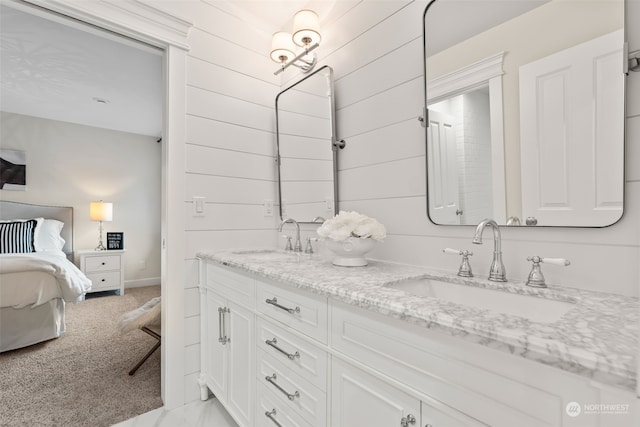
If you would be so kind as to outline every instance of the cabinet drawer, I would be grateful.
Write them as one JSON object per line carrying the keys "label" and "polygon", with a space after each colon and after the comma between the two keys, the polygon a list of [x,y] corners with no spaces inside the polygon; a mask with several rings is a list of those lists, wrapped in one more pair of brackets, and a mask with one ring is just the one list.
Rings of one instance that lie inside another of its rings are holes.
{"label": "cabinet drawer", "polygon": [[307,423],[303,418],[294,411],[292,411],[269,391],[262,383],[257,383],[257,401],[255,418],[256,422],[256,427],[274,427],[280,425],[283,427],[311,427],[311,424]]}
{"label": "cabinet drawer", "polygon": [[[553,394],[536,387],[536,378],[545,375],[531,362],[525,360],[519,361],[521,377],[518,381],[503,374],[479,368],[477,363],[500,361],[498,368],[503,372],[509,371],[514,360],[513,356],[486,349],[481,346],[420,328],[419,332],[410,325],[363,310],[354,311],[353,307],[335,303],[332,307],[332,348],[419,392],[445,404],[453,410],[459,411],[487,424],[497,426],[561,426],[565,404],[558,388]],[[586,395],[572,391],[574,399],[590,400]],[[574,390],[586,389],[584,382],[581,386],[576,384]],[[547,374],[556,377],[560,374],[554,371]],[[470,358],[464,358],[470,354],[474,355]]]}
{"label": "cabinet drawer", "polygon": [[91,280],[92,284],[91,292],[103,289],[105,290],[110,289],[121,288],[121,273],[118,271],[113,271],[111,272],[107,272],[87,274],[86,276]]}
{"label": "cabinet drawer", "polygon": [[327,344],[327,330],[328,326],[327,317],[327,298],[309,293],[304,294],[262,282],[258,287],[256,304],[258,312],[274,319],[323,343]]}
{"label": "cabinet drawer", "polygon": [[85,273],[100,272],[102,271],[119,270],[121,269],[121,257],[118,255],[90,256],[85,258],[85,262],[84,269]]}
{"label": "cabinet drawer", "polygon": [[206,281],[206,285],[225,297],[248,308],[254,308],[255,292],[254,280],[247,276],[233,272],[230,268],[211,262],[206,262],[205,267]]}
{"label": "cabinet drawer", "polygon": [[306,379],[322,390],[326,391],[327,383],[327,365],[328,357],[326,351],[323,350],[294,334],[285,330],[281,327],[263,319],[258,319],[257,326],[257,346],[273,357],[280,360],[288,368],[297,374]]}
{"label": "cabinet drawer", "polygon": [[326,426],[326,393],[288,369],[279,361],[258,348],[257,353],[257,381],[270,391],[274,397],[287,408],[282,410],[295,410],[301,417],[314,426]]}

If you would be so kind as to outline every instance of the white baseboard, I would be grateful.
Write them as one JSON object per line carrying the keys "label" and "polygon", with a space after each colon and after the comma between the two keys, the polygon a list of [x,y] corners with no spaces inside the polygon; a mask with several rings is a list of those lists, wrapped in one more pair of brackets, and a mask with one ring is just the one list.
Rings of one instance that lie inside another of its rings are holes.
{"label": "white baseboard", "polygon": [[130,288],[144,287],[147,286],[160,285],[161,281],[160,277],[156,277],[154,278],[150,278],[131,280],[126,280],[124,284],[125,289]]}

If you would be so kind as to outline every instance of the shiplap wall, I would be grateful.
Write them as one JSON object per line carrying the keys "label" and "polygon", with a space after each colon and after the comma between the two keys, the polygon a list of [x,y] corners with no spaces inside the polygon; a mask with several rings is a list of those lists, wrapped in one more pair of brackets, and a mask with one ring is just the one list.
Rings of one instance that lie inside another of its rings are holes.
{"label": "shiplap wall", "polygon": [[[190,50],[187,55],[186,74],[187,85],[186,122],[186,185],[184,197],[186,245],[185,259],[187,272],[185,283],[184,319],[185,359],[184,373],[185,403],[199,398],[198,378],[200,367],[200,312],[196,252],[203,250],[213,250],[234,247],[271,246],[276,245],[278,217],[264,217],[262,203],[264,199],[274,199],[276,192],[274,99],[280,89],[280,81],[273,76],[273,63],[264,55],[268,50],[268,36],[255,33],[251,27],[223,9],[226,4],[214,1],[168,2],[166,7],[175,7],[178,15],[188,17],[194,24],[189,35]],[[193,216],[193,196],[205,197],[205,216]]]}
{"label": "shiplap wall", "polygon": [[[359,211],[375,217],[387,226],[388,238],[371,253],[373,257],[407,263],[432,266],[455,272],[459,262],[458,258],[443,254],[441,248],[473,249],[472,266],[479,277],[488,273],[493,247],[491,236],[487,236],[485,245],[471,245],[473,227],[434,226],[426,218],[424,132],[417,120],[423,106],[422,17],[427,1],[417,1],[362,2],[332,27],[322,29],[328,34],[340,33],[339,40],[330,39],[321,46],[322,64],[332,65],[335,71],[338,136],[347,140],[347,148],[339,153],[340,207]],[[525,280],[530,268],[525,257],[532,255],[569,258],[573,264],[565,268],[547,266],[544,271],[549,282],[580,288],[608,291],[634,296],[638,296],[640,248],[640,147],[640,73],[629,74],[627,82],[627,149],[625,214],[622,220],[610,227],[597,229],[547,228],[525,229],[502,228],[504,260],[510,280]],[[627,2],[627,26],[630,51],[640,50],[640,29],[632,24],[640,19],[640,2]]]}
{"label": "shiplap wall", "polygon": [[[378,218],[387,226],[389,237],[373,251],[373,257],[406,263],[439,267],[454,273],[459,260],[441,253],[442,247],[471,248],[472,227],[434,226],[426,217],[424,130],[417,120],[424,104],[423,90],[422,17],[427,0],[362,0],[328,25],[323,25],[323,43],[318,52],[321,65],[330,65],[335,73],[338,138],[347,139],[347,148],[339,152],[340,208],[356,210]],[[198,399],[199,349],[199,301],[195,252],[233,247],[282,245],[276,231],[277,217],[263,217],[261,203],[266,198],[277,198],[273,159],[275,143],[273,101],[279,90],[302,76],[295,72],[286,72],[281,81],[273,77],[273,64],[265,60],[270,35],[263,34],[259,44],[250,25],[235,18],[214,1],[167,3],[193,20],[187,66],[187,151],[185,202],[187,247],[185,257],[189,273],[185,285],[185,402]],[[625,217],[618,223],[605,229],[503,229],[504,260],[510,280],[523,279],[528,274],[527,255],[566,257],[572,261],[570,268],[548,267],[544,272],[550,282],[637,296],[638,292],[640,256],[640,98],[640,72],[628,78],[626,205]],[[474,246],[473,267],[476,275],[486,275],[493,251],[489,235],[485,246]],[[640,2],[629,2],[627,20],[631,51],[640,49],[640,28],[630,25],[640,19]],[[206,196],[206,216],[191,216],[193,196]],[[306,225],[303,232],[311,235],[314,229]]]}

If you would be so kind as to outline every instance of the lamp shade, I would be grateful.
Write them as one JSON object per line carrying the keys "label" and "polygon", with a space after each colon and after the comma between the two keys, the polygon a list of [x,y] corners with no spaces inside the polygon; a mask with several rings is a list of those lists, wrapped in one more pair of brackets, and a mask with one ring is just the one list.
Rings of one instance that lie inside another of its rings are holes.
{"label": "lamp shade", "polygon": [[102,201],[97,202],[90,202],[90,219],[93,221],[112,221],[113,213],[113,207],[112,203],[106,203]]}
{"label": "lamp shade", "polygon": [[296,56],[294,53],[294,46],[292,40],[291,34],[284,31],[273,33],[271,51],[270,56],[273,61],[279,63],[287,62],[288,61]]}
{"label": "lamp shade", "polygon": [[300,10],[295,14],[294,19],[293,33],[292,37],[294,43],[300,46],[311,45],[315,43],[320,43],[321,39],[320,31],[319,18],[315,12],[311,10]]}

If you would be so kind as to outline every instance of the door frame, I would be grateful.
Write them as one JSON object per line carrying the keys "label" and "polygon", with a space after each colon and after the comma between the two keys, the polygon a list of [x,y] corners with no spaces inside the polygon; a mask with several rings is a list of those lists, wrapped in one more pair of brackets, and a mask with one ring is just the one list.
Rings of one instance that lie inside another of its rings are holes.
{"label": "door frame", "polygon": [[485,85],[489,85],[490,104],[491,153],[492,169],[493,218],[500,224],[505,224],[507,219],[506,210],[506,185],[504,147],[503,109],[502,96],[503,90],[502,85],[503,65],[505,52],[500,52],[444,75],[427,81],[426,88],[427,106],[467,92]]}
{"label": "door frame", "polygon": [[166,409],[172,409],[185,404],[184,364],[184,293],[185,267],[184,196],[185,167],[186,53],[189,49],[186,39],[193,24],[156,4],[131,0],[114,2],[54,0],[10,0],[17,4],[29,3],[50,12],[57,13],[154,46],[163,50],[164,100],[162,165],[161,247],[161,303],[163,308],[162,323],[161,368],[161,396]]}

